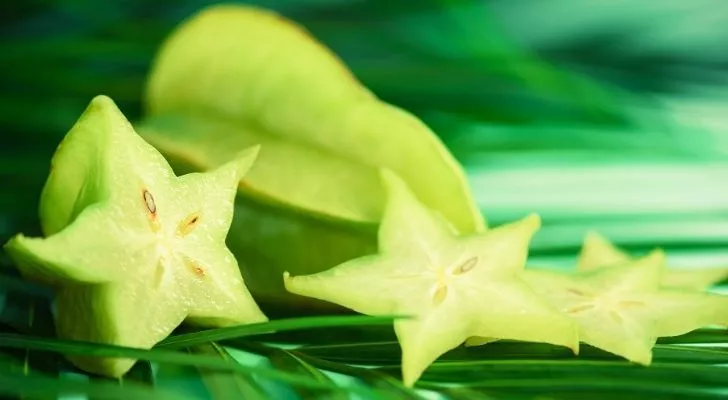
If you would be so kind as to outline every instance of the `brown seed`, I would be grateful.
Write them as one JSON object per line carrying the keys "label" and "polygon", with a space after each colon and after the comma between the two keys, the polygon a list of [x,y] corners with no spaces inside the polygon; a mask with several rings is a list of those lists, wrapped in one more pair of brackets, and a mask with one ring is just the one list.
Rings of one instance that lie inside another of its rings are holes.
{"label": "brown seed", "polygon": [[156,205],[154,199],[152,195],[148,190],[144,189],[143,194],[143,199],[145,203],[147,209],[149,213],[150,213],[154,216],[155,215],[157,210]]}
{"label": "brown seed", "polygon": [[190,270],[192,272],[197,276],[201,278],[205,277],[206,274],[204,269],[196,262],[188,257],[184,257],[184,261],[186,265]]}
{"label": "brown seed", "polygon": [[199,223],[201,219],[201,215],[198,213],[193,213],[183,220],[178,227],[177,232],[177,236],[185,236],[194,230]]}
{"label": "brown seed", "polygon": [[453,274],[458,275],[463,274],[471,270],[477,265],[478,259],[477,257],[472,257],[466,261],[454,270]]}

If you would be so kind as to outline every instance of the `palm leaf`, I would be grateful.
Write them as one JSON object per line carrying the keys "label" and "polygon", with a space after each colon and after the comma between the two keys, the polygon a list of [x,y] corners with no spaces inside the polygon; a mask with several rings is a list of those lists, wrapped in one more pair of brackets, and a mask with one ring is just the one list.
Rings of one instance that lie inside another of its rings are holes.
{"label": "palm leaf", "polygon": [[411,389],[404,387],[400,381],[401,375],[395,378],[382,374],[375,370],[368,368],[356,368],[343,364],[331,362],[324,360],[311,357],[302,352],[296,353],[299,358],[317,367],[330,371],[348,375],[356,378],[365,383],[377,397],[385,399],[419,399],[418,394]]}
{"label": "palm leaf", "polygon": [[0,348],[16,348],[55,352],[63,354],[70,354],[103,357],[114,357],[139,359],[157,362],[192,366],[225,371],[233,371],[241,373],[256,373],[269,377],[295,384],[314,387],[323,387],[319,382],[271,369],[247,366],[239,363],[231,363],[213,356],[188,354],[166,350],[147,350],[83,342],[36,338],[26,335],[20,335],[4,333],[0,333]]}
{"label": "palm leaf", "polygon": [[0,391],[3,395],[24,396],[33,396],[30,398],[56,398],[60,396],[82,393],[96,398],[115,399],[122,399],[135,398],[140,399],[181,400],[195,399],[180,392],[173,392],[136,384],[128,384],[121,386],[112,383],[92,382],[94,383],[51,377],[41,377],[16,374],[3,374],[0,378]]}
{"label": "palm leaf", "polygon": [[[325,373],[307,362],[292,352],[280,348],[253,343],[247,343],[243,348],[255,353],[265,356],[272,367],[281,370],[307,377],[327,385],[335,386],[334,380]],[[302,398],[318,398],[330,400],[343,400],[349,398],[346,394],[339,392],[325,391],[306,388],[294,388],[296,394]]]}
{"label": "palm leaf", "polygon": [[[200,372],[202,380],[207,387],[210,394],[213,399],[225,399],[240,398],[258,400],[267,398],[266,392],[256,380],[254,376],[246,376],[234,373],[211,370],[202,368]],[[196,353],[207,354],[213,354],[230,363],[236,363],[232,356],[223,348],[215,343],[198,346],[191,351]]]}
{"label": "palm leaf", "polygon": [[191,346],[212,341],[218,341],[268,333],[279,331],[329,327],[341,327],[363,325],[376,325],[391,324],[394,317],[346,316],[325,316],[321,317],[315,317],[284,319],[263,323],[229,327],[172,336],[159,343],[156,347],[163,348],[178,348]]}
{"label": "palm leaf", "polygon": [[[596,229],[632,252],[664,246],[672,262],[679,266],[728,265],[728,192],[725,188],[728,147],[726,30],[721,0],[634,2],[554,0],[548,2],[455,0],[414,2],[321,0],[280,0],[275,2],[245,1],[273,8],[299,22],[345,60],[359,79],[380,97],[416,113],[435,130],[465,167],[479,204],[494,225],[534,211],[541,213],[545,225],[532,244],[533,266],[570,267],[586,231]],[[207,399],[285,397],[340,399],[355,393],[361,398],[430,398],[434,391],[448,399],[560,399],[725,398],[728,340],[725,331],[705,329],[675,338],[662,338],[655,349],[655,364],[648,368],[636,367],[595,349],[584,346],[579,357],[553,346],[502,341],[476,348],[458,348],[445,355],[426,372],[416,391],[399,384],[399,352],[389,318],[322,316],[174,335],[150,351],[55,340],[50,289],[21,280],[0,251],[0,397],[50,399],[79,394],[95,399]],[[37,202],[56,145],[91,97],[102,92],[112,97],[133,120],[140,116],[144,78],[160,41],[181,20],[214,0],[189,0],[105,2],[48,0],[9,3],[0,18],[0,64],[0,124],[3,142],[0,146],[0,242],[19,231],[38,235]],[[81,374],[61,358],[69,353],[89,355],[126,355],[143,359],[120,381]]]}

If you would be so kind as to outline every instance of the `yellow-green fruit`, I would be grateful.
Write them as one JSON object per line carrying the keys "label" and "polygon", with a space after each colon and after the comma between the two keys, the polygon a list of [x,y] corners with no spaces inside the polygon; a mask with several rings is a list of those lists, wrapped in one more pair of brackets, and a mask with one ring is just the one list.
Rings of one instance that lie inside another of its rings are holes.
{"label": "yellow-green fruit", "polygon": [[[4,247],[25,277],[53,284],[56,296],[56,329],[60,338],[148,349],[166,337],[183,321],[211,327],[267,321],[247,290],[235,259],[224,242],[231,223],[238,183],[255,159],[258,148],[248,149],[221,166],[208,172],[176,176],[160,153],[138,136],[110,98],[100,95],[94,99],[67,136],[53,160],[53,168],[44,190],[41,219],[48,236],[34,239],[18,233]],[[124,375],[136,360],[77,356],[68,357],[77,366],[89,372],[115,377]]]}
{"label": "yellow-green fruit", "polygon": [[485,222],[473,200],[463,170],[434,133],[412,114],[379,100],[356,79],[340,60],[298,26],[273,13],[253,7],[226,5],[209,7],[182,24],[163,44],[149,78],[146,98],[147,116],[136,126],[142,135],[164,153],[180,171],[207,170],[227,161],[236,151],[254,144],[262,145],[260,156],[241,185],[236,215],[228,242],[238,258],[255,296],[262,300],[280,305],[312,304],[307,300],[292,297],[283,290],[281,274],[285,269],[300,274],[319,272],[351,258],[376,251],[376,227],[382,216],[384,193],[378,174],[379,167],[389,168],[403,178],[424,204],[442,214],[460,233],[473,233],[485,229]]}

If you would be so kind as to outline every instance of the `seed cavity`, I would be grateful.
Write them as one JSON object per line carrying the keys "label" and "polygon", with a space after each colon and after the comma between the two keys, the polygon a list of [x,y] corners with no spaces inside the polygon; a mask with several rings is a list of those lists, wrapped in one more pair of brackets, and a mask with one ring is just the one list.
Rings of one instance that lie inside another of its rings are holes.
{"label": "seed cavity", "polygon": [[433,305],[437,306],[441,304],[445,299],[447,295],[448,291],[448,287],[445,285],[439,284],[434,288],[432,296]]}
{"label": "seed cavity", "polygon": [[586,297],[586,293],[581,290],[574,288],[568,288],[566,291],[572,294],[579,296]]}
{"label": "seed cavity", "polygon": [[463,274],[471,270],[477,265],[478,259],[477,257],[472,257],[466,261],[456,268],[453,272],[454,275],[458,275]]}
{"label": "seed cavity", "polygon": [[190,233],[198,226],[201,219],[201,214],[198,212],[191,214],[182,221],[178,227],[176,232],[177,236],[184,237]]}
{"label": "seed cavity", "polygon": [[191,272],[199,278],[203,278],[207,275],[206,274],[205,270],[196,262],[188,257],[184,256],[184,262],[185,264]]}
{"label": "seed cavity", "polygon": [[618,302],[618,306],[627,308],[630,307],[638,307],[646,305],[644,303],[639,301],[635,301],[625,300],[626,301],[622,301]]}
{"label": "seed cavity", "polygon": [[144,189],[143,192],[142,196],[148,212],[152,215],[152,217],[156,216],[156,213],[157,209],[156,204],[152,195],[147,189]]}
{"label": "seed cavity", "polygon": [[592,309],[596,306],[593,304],[583,304],[581,305],[575,306],[570,308],[566,310],[566,313],[573,314],[577,313],[591,309]]}
{"label": "seed cavity", "polygon": [[622,324],[624,321],[621,315],[615,311],[614,310],[610,310],[609,314],[612,319],[616,322]]}
{"label": "seed cavity", "polygon": [[162,280],[164,273],[164,268],[163,261],[161,258],[158,263],[155,271],[154,282],[154,287],[157,288],[161,286]]}

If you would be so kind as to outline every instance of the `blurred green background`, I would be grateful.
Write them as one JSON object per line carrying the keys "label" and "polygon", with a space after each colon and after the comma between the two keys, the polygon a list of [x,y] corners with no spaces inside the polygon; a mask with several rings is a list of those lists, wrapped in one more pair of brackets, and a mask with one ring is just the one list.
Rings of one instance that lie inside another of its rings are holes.
{"label": "blurred green background", "polygon": [[[237,2],[268,7],[305,26],[317,39],[332,49],[364,84],[384,100],[410,110],[431,126],[465,167],[478,202],[493,226],[535,211],[543,216],[543,227],[533,240],[531,264],[568,266],[573,260],[587,230],[596,230],[628,249],[639,253],[658,245],[666,249],[672,266],[728,265],[728,36],[728,9],[722,0],[663,0],[656,2],[613,0],[477,0],[273,0]],[[132,122],[141,117],[144,83],[154,55],[161,42],[180,21],[213,2],[205,0],[29,0],[3,3],[0,21],[0,243],[17,232],[38,236],[37,203],[54,149],[95,94],[112,96]],[[167,366],[153,373],[147,362],[134,371],[127,381],[154,382],[157,388],[176,388],[190,394],[203,390],[195,368]],[[683,377],[704,385],[708,369],[684,371],[654,368],[630,375],[625,368],[620,379],[652,379],[651,390]],[[329,345],[338,341],[376,340],[355,330],[347,333],[321,331],[302,338]],[[350,353],[397,363],[399,352],[392,343],[377,347],[351,347]],[[567,362],[549,367],[555,376],[587,371],[601,383],[603,370]],[[344,371],[378,388],[401,390],[364,369]],[[273,355],[268,355],[275,367],[309,375],[306,365]],[[19,360],[46,368],[53,364],[35,352],[19,350]],[[559,358],[552,350],[526,346],[517,351]],[[50,321],[49,309],[30,306],[36,321]],[[507,344],[484,351],[483,355],[511,354]],[[6,319],[25,320],[27,316],[5,306]],[[474,381],[474,376],[453,370],[450,378]],[[542,376],[542,365],[515,372]],[[450,355],[450,359],[476,359],[477,352]],[[336,347],[319,350],[321,357],[340,353]],[[660,357],[668,360],[671,349],[662,348]],[[32,326],[37,332],[50,331],[47,326]],[[28,379],[23,390],[39,386]],[[64,374],[80,381],[88,379],[76,374]],[[0,310],[7,298],[0,292]],[[9,262],[1,251],[0,265]]]}
{"label": "blurred green background", "polygon": [[[726,187],[728,140],[728,10],[721,0],[665,0],[658,2],[547,0],[536,2],[520,0],[423,0],[419,1],[273,0],[239,2],[271,8],[303,25],[341,57],[361,81],[383,99],[410,110],[431,125],[466,168],[480,206],[494,225],[532,211],[541,213],[545,224],[533,243],[534,263],[560,263],[572,259],[587,229],[596,229],[623,246],[639,251],[657,245],[666,247],[674,265],[728,265],[728,191]],[[175,25],[202,7],[218,2],[202,0],[109,0],[31,0],[4,4],[0,22],[0,135],[0,242],[18,231],[38,235],[37,201],[54,148],[93,96],[102,93],[112,97],[132,121],[140,116],[144,81],[157,47]]]}

